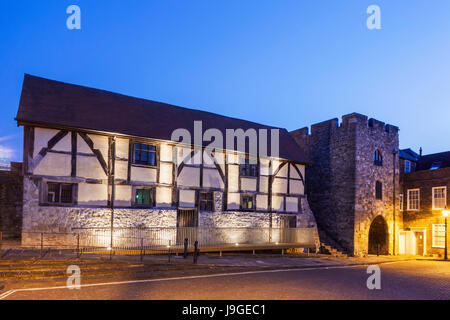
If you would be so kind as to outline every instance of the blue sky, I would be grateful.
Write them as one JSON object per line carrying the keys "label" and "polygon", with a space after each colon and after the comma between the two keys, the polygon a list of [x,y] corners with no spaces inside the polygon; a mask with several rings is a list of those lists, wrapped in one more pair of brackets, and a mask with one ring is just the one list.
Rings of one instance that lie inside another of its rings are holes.
{"label": "blue sky", "polygon": [[[157,0],[112,0],[32,1],[10,0],[0,2],[0,156],[20,160],[22,156],[22,128],[17,128],[15,120],[24,73],[113,91],[130,95],[213,112],[286,128],[292,130],[352,112],[359,112],[400,127],[401,147],[424,148],[425,154],[449,150],[450,124],[450,0],[421,1],[409,0],[384,1],[378,0],[303,1],[299,0]],[[79,5],[82,13],[82,30],[66,29],[66,8],[72,4]],[[381,30],[367,30],[367,6],[375,4],[381,8]]]}

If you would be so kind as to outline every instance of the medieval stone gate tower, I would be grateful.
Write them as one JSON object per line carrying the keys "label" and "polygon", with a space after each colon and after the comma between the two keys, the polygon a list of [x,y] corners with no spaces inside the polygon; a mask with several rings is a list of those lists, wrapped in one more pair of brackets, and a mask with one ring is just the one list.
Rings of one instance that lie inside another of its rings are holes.
{"label": "medieval stone gate tower", "polygon": [[398,150],[399,146],[398,128],[360,114],[353,113],[343,116],[340,126],[337,118],[312,125],[310,135],[308,128],[302,128],[290,133],[314,164],[306,170],[307,193],[311,207],[316,216],[322,242],[345,251],[351,255],[365,255],[369,253],[394,254],[394,240],[397,245],[399,240],[394,235],[401,227],[402,218],[398,208],[399,172]]}

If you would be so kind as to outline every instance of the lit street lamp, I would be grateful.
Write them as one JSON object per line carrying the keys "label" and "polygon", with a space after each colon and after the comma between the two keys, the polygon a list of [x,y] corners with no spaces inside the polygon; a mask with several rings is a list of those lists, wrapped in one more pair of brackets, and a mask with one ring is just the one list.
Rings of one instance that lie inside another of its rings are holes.
{"label": "lit street lamp", "polygon": [[447,218],[450,214],[450,210],[447,209],[447,206],[442,212],[442,214],[445,218],[445,226],[444,230],[445,234],[445,244],[444,259],[446,260],[448,259],[447,250]]}

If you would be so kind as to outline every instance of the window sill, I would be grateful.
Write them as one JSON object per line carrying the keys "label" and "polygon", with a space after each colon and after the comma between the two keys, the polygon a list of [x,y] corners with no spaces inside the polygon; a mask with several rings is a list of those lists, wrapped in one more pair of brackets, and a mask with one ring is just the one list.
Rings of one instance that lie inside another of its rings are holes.
{"label": "window sill", "polygon": [[45,207],[73,207],[78,205],[75,203],[66,204],[56,203],[41,203],[38,205]]}
{"label": "window sill", "polygon": [[131,207],[134,209],[153,209],[156,207],[152,206],[141,206],[135,205]]}
{"label": "window sill", "polygon": [[134,167],[140,167],[145,168],[158,169],[158,166],[147,165],[139,164],[132,163],[131,166]]}

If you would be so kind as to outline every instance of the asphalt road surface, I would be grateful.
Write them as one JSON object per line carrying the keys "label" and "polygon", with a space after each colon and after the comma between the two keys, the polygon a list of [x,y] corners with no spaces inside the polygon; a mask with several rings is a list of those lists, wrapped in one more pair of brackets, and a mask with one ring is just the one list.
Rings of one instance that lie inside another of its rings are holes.
{"label": "asphalt road surface", "polygon": [[70,290],[66,288],[7,292],[1,292],[0,297],[13,300],[32,299],[86,299],[90,300],[117,299],[121,300],[130,299],[185,300],[221,299],[233,300],[266,299],[271,300],[326,299],[450,299],[450,263],[438,261],[407,261],[383,264],[379,265],[381,272],[381,290],[369,290],[366,283],[369,276],[367,272],[367,266],[349,266],[325,268],[316,268],[287,271],[283,270],[264,272],[250,272],[243,274],[235,274],[208,276],[201,276],[182,279],[154,279],[147,282],[133,282],[118,284],[96,285],[83,286],[78,290]]}

